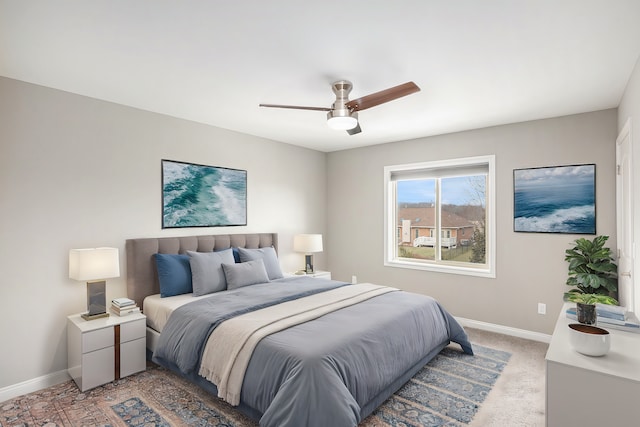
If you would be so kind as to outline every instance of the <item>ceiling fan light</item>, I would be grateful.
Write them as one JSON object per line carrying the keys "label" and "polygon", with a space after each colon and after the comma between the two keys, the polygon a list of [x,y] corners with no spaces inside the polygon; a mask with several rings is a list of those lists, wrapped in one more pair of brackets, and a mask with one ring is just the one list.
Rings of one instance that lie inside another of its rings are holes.
{"label": "ceiling fan light", "polygon": [[356,112],[351,115],[339,115],[331,114],[334,112],[329,112],[328,115],[327,125],[332,129],[337,130],[350,130],[354,128],[358,125],[357,114]]}

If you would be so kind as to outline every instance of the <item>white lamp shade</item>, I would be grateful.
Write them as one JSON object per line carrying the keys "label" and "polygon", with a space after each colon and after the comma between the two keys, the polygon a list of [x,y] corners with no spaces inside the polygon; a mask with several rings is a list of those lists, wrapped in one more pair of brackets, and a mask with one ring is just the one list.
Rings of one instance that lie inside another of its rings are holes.
{"label": "white lamp shade", "polygon": [[294,251],[299,252],[308,253],[321,252],[323,251],[322,236],[321,234],[300,234],[294,236]]}
{"label": "white lamp shade", "polygon": [[119,254],[117,248],[90,248],[86,249],[72,249],[69,253],[69,278],[81,281],[99,280],[116,277],[120,276],[119,261]]}

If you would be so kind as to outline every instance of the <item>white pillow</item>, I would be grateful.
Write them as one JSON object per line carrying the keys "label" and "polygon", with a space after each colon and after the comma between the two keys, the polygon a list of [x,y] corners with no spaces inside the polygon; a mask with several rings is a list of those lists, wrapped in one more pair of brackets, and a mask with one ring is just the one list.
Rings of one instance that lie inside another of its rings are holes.
{"label": "white pillow", "polygon": [[255,249],[238,248],[240,259],[242,263],[258,259],[262,259],[270,281],[271,280],[279,279],[284,277],[274,247],[263,247],[265,248]]}
{"label": "white pillow", "polygon": [[246,286],[270,282],[262,259],[255,260],[241,263],[223,264],[222,265],[226,277],[227,285],[227,289],[231,290]]}
{"label": "white pillow", "polygon": [[222,267],[222,263],[235,263],[232,248],[218,252],[201,252],[187,251],[191,268],[193,293],[194,296],[200,296],[225,290],[227,287],[226,277]]}

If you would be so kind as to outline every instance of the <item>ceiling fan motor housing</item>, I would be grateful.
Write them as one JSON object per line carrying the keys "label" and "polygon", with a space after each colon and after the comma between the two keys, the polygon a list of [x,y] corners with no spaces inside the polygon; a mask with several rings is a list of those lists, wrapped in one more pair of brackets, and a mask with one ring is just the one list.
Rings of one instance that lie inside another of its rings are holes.
{"label": "ceiling fan motor housing", "polygon": [[327,114],[328,125],[333,129],[342,130],[347,130],[355,128],[358,123],[358,116],[357,112],[353,112],[345,105],[349,101],[348,96],[353,87],[352,82],[345,80],[337,81],[332,84],[332,89],[336,97],[336,99],[332,106],[332,108]]}

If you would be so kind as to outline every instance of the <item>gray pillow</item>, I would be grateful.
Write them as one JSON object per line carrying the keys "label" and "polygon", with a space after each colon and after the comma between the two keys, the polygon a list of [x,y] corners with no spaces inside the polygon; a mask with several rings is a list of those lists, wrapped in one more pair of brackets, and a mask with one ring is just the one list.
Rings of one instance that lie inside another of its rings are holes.
{"label": "gray pillow", "polygon": [[274,248],[272,247],[264,247],[266,248],[254,249],[238,248],[240,259],[242,263],[258,259],[262,259],[270,281],[271,280],[279,279],[284,277]]}
{"label": "gray pillow", "polygon": [[231,248],[218,252],[201,252],[187,251],[191,268],[193,293],[194,296],[199,296],[221,291],[227,288],[226,278],[222,266],[223,263],[235,263]]}
{"label": "gray pillow", "polygon": [[242,287],[256,284],[270,282],[262,259],[255,260],[241,263],[222,264],[223,269],[226,277],[227,285],[227,289],[231,290]]}

